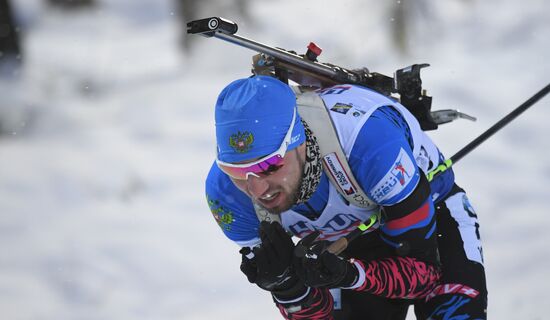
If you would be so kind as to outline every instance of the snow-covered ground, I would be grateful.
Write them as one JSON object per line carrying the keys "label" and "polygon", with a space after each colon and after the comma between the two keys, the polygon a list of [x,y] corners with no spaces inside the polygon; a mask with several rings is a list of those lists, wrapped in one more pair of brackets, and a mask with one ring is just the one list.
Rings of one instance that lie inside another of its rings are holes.
{"label": "snow-covered ground", "polygon": [[[218,93],[230,80],[248,75],[252,52],[217,40],[197,39],[193,52],[182,54],[177,45],[180,29],[171,0],[102,0],[95,9],[69,14],[47,8],[38,0],[14,0],[17,16],[24,29],[25,66],[17,77],[0,77],[0,119],[3,131],[0,140],[0,319],[101,319],[280,319],[268,295],[248,283],[238,268],[240,261],[236,246],[225,239],[208,210],[203,191],[203,181],[214,155],[213,104]],[[550,63],[550,3],[544,0],[514,1],[417,1],[407,57],[394,53],[388,27],[392,20],[386,1],[275,1],[259,0],[250,5],[251,20],[239,24],[240,34],[277,46],[301,51],[311,39],[325,49],[321,60],[352,67],[365,65],[384,74],[409,64],[427,62],[432,66],[423,71],[424,85],[434,97],[434,109],[456,108],[479,117],[477,122],[458,121],[430,134],[450,156],[550,81]],[[457,164],[458,183],[467,189],[480,217],[489,289],[489,314],[491,319],[545,319],[550,275],[550,211],[550,166],[546,158],[550,149],[547,124],[550,116],[550,98],[546,98]],[[205,16],[220,15],[240,19],[226,9],[205,11]]]}

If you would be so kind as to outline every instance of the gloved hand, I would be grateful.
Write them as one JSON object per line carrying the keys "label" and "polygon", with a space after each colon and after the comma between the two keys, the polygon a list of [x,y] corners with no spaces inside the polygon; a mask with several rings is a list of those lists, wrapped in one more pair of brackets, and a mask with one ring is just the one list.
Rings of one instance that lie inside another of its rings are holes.
{"label": "gloved hand", "polygon": [[250,247],[242,247],[239,252],[242,256],[242,259],[240,267],[241,271],[245,274],[247,278],[250,283],[255,283],[257,278],[257,267],[255,257]]}
{"label": "gloved hand", "polygon": [[[296,245],[304,250],[300,262],[296,267],[298,276],[302,279],[307,286],[313,287],[336,288],[352,286],[357,280],[359,274],[357,269],[354,264],[326,250],[331,243],[328,241],[315,241],[310,237],[306,237]],[[304,244],[302,241],[309,242]]]}
{"label": "gloved hand", "polygon": [[244,248],[239,252],[243,255],[241,266],[241,270],[247,277],[251,283],[255,283],[261,288],[272,292],[280,296],[291,296],[296,293],[304,291],[303,283],[296,275],[293,266],[293,260],[294,244],[291,238],[278,222],[264,222],[260,224],[259,234],[262,241],[261,245],[250,250],[250,248]]}

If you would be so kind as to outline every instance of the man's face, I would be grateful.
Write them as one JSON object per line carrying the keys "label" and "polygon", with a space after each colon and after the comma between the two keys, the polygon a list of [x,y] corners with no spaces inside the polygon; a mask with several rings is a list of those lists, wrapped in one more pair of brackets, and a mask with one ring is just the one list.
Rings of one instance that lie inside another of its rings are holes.
{"label": "man's face", "polygon": [[253,201],[258,203],[272,213],[281,213],[289,209],[296,203],[302,179],[305,156],[305,142],[301,145],[285,154],[284,161],[284,165],[274,172],[267,175],[262,174],[258,177],[250,175],[246,180],[231,179],[236,186],[250,197]]}

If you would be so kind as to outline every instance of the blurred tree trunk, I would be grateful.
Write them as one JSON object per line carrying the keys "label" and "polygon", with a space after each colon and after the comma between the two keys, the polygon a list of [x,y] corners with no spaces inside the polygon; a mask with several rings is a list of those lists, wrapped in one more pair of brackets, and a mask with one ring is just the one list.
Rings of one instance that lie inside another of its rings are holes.
{"label": "blurred tree trunk", "polygon": [[407,5],[408,1],[404,0],[397,0],[391,9],[391,17],[392,26],[391,31],[394,44],[401,53],[407,53],[408,49],[407,40],[407,29],[411,27],[409,19],[410,15],[409,15],[411,8]]}
{"label": "blurred tree trunk", "polygon": [[184,51],[189,51],[191,47],[192,43],[192,37],[188,37],[186,31],[186,25],[189,21],[206,17],[199,17],[197,12],[200,6],[199,1],[193,0],[176,0],[176,9],[179,17],[180,17],[183,26],[182,30],[183,30],[180,36],[180,44]]}
{"label": "blurred tree trunk", "polygon": [[250,22],[251,19],[248,8],[249,2],[249,0],[236,0],[235,3],[236,8],[238,13],[245,21]]}
{"label": "blurred tree trunk", "polygon": [[48,4],[53,6],[60,7],[68,9],[73,9],[87,7],[93,6],[96,4],[95,0],[47,0]]}
{"label": "blurred tree trunk", "polygon": [[15,25],[10,5],[8,0],[0,0],[0,62],[6,58],[7,56],[12,55],[20,58],[21,51],[20,46],[18,34],[18,30]]}

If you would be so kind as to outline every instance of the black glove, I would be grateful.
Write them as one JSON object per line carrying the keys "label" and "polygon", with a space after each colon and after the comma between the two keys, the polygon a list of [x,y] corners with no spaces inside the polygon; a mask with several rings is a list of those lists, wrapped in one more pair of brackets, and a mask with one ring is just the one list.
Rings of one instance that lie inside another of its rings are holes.
{"label": "black glove", "polygon": [[254,254],[252,252],[251,248],[247,247],[243,247],[239,252],[242,256],[242,261],[240,267],[241,271],[245,274],[247,278],[250,283],[255,283],[257,276],[257,267]]}
{"label": "black glove", "polygon": [[306,237],[303,240],[310,243],[300,243],[296,246],[305,251],[301,254],[300,263],[296,266],[297,273],[307,286],[328,288],[349,287],[353,285],[357,280],[359,274],[357,268],[351,263],[327,251],[328,246],[330,245],[330,241],[320,241],[312,242],[316,239]]}
{"label": "black glove", "polygon": [[305,291],[305,287],[298,276],[296,276],[293,266],[294,253],[294,244],[291,238],[278,222],[261,222],[260,227],[259,234],[262,241],[261,246],[253,248],[252,253],[249,248],[244,248],[239,252],[243,255],[241,266],[241,270],[247,277],[251,283],[255,283],[261,288],[272,292],[279,297],[288,297],[297,295]]}

